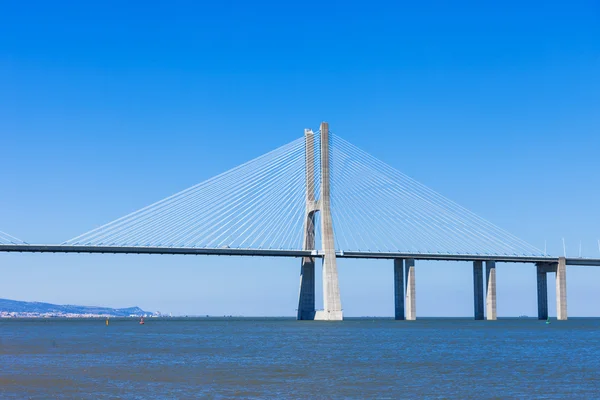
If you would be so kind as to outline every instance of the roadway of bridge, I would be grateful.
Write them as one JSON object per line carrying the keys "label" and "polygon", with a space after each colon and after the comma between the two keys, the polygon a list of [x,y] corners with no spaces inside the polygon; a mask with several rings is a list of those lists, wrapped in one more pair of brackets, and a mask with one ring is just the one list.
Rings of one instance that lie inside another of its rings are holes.
{"label": "roadway of bridge", "polygon": [[[77,253],[134,254],[192,255],[244,256],[267,257],[311,257],[320,258],[323,254],[315,250],[246,249],[226,248],[184,248],[178,247],[108,246],[39,245],[31,244],[0,244],[0,252],[41,253]],[[539,263],[558,262],[558,257],[542,256],[493,255],[479,255],[408,253],[358,251],[337,251],[335,257],[342,258],[385,259],[405,259],[451,261],[489,261],[519,263]],[[567,265],[590,266],[600,266],[600,259],[580,258],[566,258]]]}

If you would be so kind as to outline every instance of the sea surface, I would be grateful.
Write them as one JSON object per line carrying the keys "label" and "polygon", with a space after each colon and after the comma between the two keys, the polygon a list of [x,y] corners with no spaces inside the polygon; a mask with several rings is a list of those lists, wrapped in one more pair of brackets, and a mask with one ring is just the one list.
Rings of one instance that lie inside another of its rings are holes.
{"label": "sea surface", "polygon": [[600,399],[600,319],[574,319],[548,324],[532,319],[508,319],[492,322],[461,319],[423,319],[415,321],[397,321],[382,319],[352,319],[334,323],[271,319],[200,318],[196,319],[147,319],[143,326],[133,319],[111,320],[108,327],[103,320],[0,320],[0,399],[186,399],[201,398],[216,399],[237,398],[260,399],[398,399],[435,398],[478,399],[499,398]]}

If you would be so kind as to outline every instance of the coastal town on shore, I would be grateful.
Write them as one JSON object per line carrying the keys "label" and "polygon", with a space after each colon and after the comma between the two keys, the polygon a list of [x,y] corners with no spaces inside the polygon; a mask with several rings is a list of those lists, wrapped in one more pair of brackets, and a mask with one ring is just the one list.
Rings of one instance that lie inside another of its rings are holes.
{"label": "coastal town on shore", "polygon": [[102,306],[59,305],[50,303],[25,301],[6,299],[0,299],[0,319],[19,318],[122,318],[159,317],[166,316],[159,312],[147,311],[135,306],[124,308],[114,308]]}
{"label": "coastal town on shore", "polygon": [[86,313],[48,312],[41,313],[39,312],[14,312],[0,311],[0,318],[114,318],[112,317],[119,318],[138,318],[142,317],[146,318],[157,317],[162,317],[163,315],[159,313],[145,314],[132,314],[124,316],[122,315]]}

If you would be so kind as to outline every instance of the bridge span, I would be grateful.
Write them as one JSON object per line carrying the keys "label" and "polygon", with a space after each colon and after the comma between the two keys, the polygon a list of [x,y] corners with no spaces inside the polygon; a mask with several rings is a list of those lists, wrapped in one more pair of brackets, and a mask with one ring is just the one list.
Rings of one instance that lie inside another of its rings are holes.
{"label": "bridge span", "polygon": [[[201,255],[234,256],[275,257],[300,258],[304,257],[323,258],[324,252],[320,250],[299,250],[224,248],[203,248],[135,246],[128,247],[124,246],[96,246],[74,245],[30,244],[0,244],[0,252],[23,253],[63,253],[114,254],[149,254],[172,255]],[[530,256],[490,255],[422,253],[385,252],[335,251],[336,258],[361,259],[408,259],[430,261],[461,261],[465,262],[486,261],[491,261],[507,263],[557,263],[560,257],[544,256]],[[596,259],[592,258],[565,257],[566,265],[581,266],[600,266],[600,258]]]}
{"label": "bridge span", "polygon": [[[496,320],[496,282],[495,273],[496,263],[514,263],[535,264],[537,272],[537,285],[538,319],[548,319],[547,273],[556,273],[556,285],[557,319],[562,320],[567,319],[566,266],[600,266],[600,259],[553,257],[501,256],[475,255],[356,252],[336,251],[335,258],[384,259],[394,261],[395,320],[416,320],[415,260],[473,262],[474,319]],[[142,254],[181,255],[249,256],[256,257],[286,257],[306,259],[323,259],[325,252],[317,250],[238,249],[220,248],[133,247],[108,246],[39,245],[27,244],[0,244],[0,252],[35,253]],[[485,262],[485,282],[483,264]]]}

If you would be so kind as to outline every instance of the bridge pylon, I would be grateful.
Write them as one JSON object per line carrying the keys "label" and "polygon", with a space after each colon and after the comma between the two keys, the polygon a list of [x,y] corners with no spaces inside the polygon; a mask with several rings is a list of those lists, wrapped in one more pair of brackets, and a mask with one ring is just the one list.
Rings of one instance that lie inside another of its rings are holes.
{"label": "bridge pylon", "polygon": [[[318,209],[318,205],[315,196],[315,169],[314,160],[315,140],[313,131],[309,129],[305,129],[306,179],[306,206],[304,228],[303,250],[315,250],[315,215]],[[315,261],[314,257],[303,257],[301,261],[300,287],[297,320],[315,320]]]}
{"label": "bridge pylon", "polygon": [[323,310],[315,311],[315,261],[313,257],[303,257],[301,267],[301,277],[298,310],[298,320],[319,320],[338,321],[343,319],[336,259],[331,204],[329,135],[328,122],[323,122],[320,127],[320,199],[316,200],[315,191],[315,138],[312,130],[305,129],[306,159],[306,203],[303,250],[315,250],[315,212],[320,211],[321,229],[321,245],[323,256],[322,280],[323,284]]}

